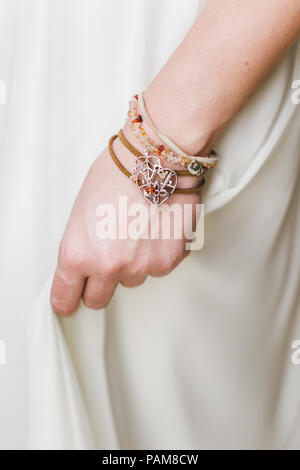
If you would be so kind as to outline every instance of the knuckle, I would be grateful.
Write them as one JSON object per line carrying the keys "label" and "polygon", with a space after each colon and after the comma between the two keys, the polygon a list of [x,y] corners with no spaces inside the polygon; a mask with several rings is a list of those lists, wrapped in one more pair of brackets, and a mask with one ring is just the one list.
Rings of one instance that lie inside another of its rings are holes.
{"label": "knuckle", "polygon": [[124,265],[121,260],[112,260],[109,262],[110,261],[105,261],[103,267],[103,271],[104,277],[109,279],[113,279],[117,278],[120,272],[124,269]]}
{"label": "knuckle", "polygon": [[162,260],[156,265],[151,269],[151,275],[155,277],[158,277],[166,275],[170,273],[174,268],[174,263],[171,261],[167,259],[168,260]]}
{"label": "knuckle", "polygon": [[59,254],[59,264],[66,270],[79,270],[77,271],[83,270],[87,263],[87,258],[86,258],[84,250],[78,242],[63,241],[60,247]]}
{"label": "knuckle", "polygon": [[139,279],[145,277],[147,274],[147,266],[143,265],[139,265],[141,266],[132,266],[128,271],[128,278]]}

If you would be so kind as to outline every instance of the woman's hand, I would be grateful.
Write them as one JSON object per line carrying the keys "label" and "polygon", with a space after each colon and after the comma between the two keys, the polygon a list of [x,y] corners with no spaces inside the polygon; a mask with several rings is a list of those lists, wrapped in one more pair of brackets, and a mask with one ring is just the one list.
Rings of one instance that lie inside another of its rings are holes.
{"label": "woman's hand", "polygon": [[[119,239],[100,239],[97,227],[99,220],[96,209],[102,204],[110,203],[115,210],[118,217],[119,196],[126,196],[128,209],[133,204],[142,204],[147,212],[147,223],[151,218],[151,206],[139,192],[137,186],[130,181],[116,166],[109,154],[107,149],[98,158],[90,169],[76,200],[60,246],[57,266],[52,286],[51,301],[54,311],[61,315],[69,315],[75,311],[82,296],[86,306],[93,309],[99,309],[105,307],[109,302],[119,282],[128,287],[133,287],[142,284],[148,276],[162,276],[167,274],[175,268],[189,253],[185,248],[185,237],[177,239],[171,235],[171,239]],[[117,139],[114,143],[114,149],[118,157],[129,170],[133,168],[135,158]],[[178,203],[181,210],[184,204],[195,204],[200,202],[200,197],[199,193],[186,195],[173,194],[169,200],[168,204]],[[192,177],[181,177],[181,186],[185,185],[196,186],[198,182]],[[195,221],[195,210],[185,223],[191,226]],[[184,227],[182,222],[180,229],[183,236]]]}

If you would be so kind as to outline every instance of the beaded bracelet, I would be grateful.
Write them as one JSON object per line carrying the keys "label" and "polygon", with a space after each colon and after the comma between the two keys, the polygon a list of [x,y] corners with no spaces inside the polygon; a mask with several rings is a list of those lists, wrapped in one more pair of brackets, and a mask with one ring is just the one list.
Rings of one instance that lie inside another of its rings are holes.
{"label": "beaded bracelet", "polygon": [[[143,94],[135,94],[129,102],[128,122],[134,133],[143,144],[148,146],[150,150],[156,153],[161,157],[166,159],[171,162],[178,164],[189,171],[192,175],[201,176],[206,169],[215,167],[219,159],[219,155],[214,150],[206,157],[188,155],[177,147],[172,141],[156,128],[149,116],[146,109],[143,98]],[[161,139],[164,143],[168,143],[169,147],[166,146],[158,143],[147,134],[142,124],[144,117],[152,129]],[[140,107],[140,113],[138,113],[138,103]],[[175,153],[169,146],[176,150]]]}
{"label": "beaded bracelet", "polygon": [[[123,145],[132,153],[137,157],[142,157],[144,154],[134,147],[125,136],[123,131],[124,130],[120,129],[118,135],[119,138]],[[192,177],[197,177],[197,175],[191,175],[189,171],[187,170],[174,170],[177,176],[187,176],[191,178]],[[150,148],[146,147],[147,151],[148,150]]]}
{"label": "beaded bracelet", "polygon": [[[111,158],[120,170],[129,178],[136,183],[140,191],[147,201],[156,206],[158,206],[165,202],[173,193],[182,194],[193,194],[201,191],[202,187],[206,182],[203,176],[199,186],[192,188],[176,188],[177,182],[177,174],[172,170],[167,168],[163,168],[158,157],[151,155],[146,152],[137,157],[133,173],[130,173],[121,163],[113,149],[113,142],[119,135],[114,135],[110,138],[108,147]],[[135,149],[137,153],[139,150]]]}

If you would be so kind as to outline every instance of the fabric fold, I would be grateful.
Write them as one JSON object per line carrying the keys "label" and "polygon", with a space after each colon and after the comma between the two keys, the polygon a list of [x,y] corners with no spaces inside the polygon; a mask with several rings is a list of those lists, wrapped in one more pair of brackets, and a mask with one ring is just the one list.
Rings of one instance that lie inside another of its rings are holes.
{"label": "fabric fold", "polygon": [[[80,382],[80,378],[74,366],[72,354],[72,349],[67,343],[68,325],[63,326],[63,320],[56,315],[51,308],[49,298],[52,279],[51,277],[41,292],[33,309],[28,329],[27,348],[29,395],[29,447],[33,449],[95,449],[96,447],[93,425],[87,409],[84,392]],[[114,434],[113,421],[108,419],[108,411],[110,407],[106,394],[102,392],[99,386],[98,395],[103,414],[97,417],[103,429],[103,448],[117,448],[118,444]],[[78,323],[78,316],[68,320],[73,329]],[[83,306],[77,316],[86,315]],[[85,354],[84,348],[79,350],[81,355]],[[90,312],[94,316],[96,320],[96,312]],[[91,348],[91,342],[85,348]],[[96,344],[97,349],[102,345]],[[92,363],[93,370],[97,370]],[[106,375],[101,376],[102,381]],[[93,361],[97,360],[96,354]],[[78,343],[77,347],[82,348]]]}

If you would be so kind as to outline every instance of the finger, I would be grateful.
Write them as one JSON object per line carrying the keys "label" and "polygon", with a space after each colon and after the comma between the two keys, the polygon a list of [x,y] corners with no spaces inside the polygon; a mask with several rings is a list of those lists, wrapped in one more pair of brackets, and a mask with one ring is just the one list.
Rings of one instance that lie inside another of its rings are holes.
{"label": "finger", "polygon": [[101,278],[97,276],[92,276],[88,278],[84,291],[83,300],[85,305],[89,308],[97,310],[103,308],[107,306],[110,300],[113,295],[117,285],[117,281],[105,281]]}
{"label": "finger", "polygon": [[147,277],[148,276],[137,276],[133,277],[126,278],[120,281],[120,283],[124,286],[129,288],[134,287],[136,287],[143,284],[145,281]]}
{"label": "finger", "polygon": [[80,301],[84,287],[85,281],[85,277],[81,274],[77,272],[73,271],[64,271],[59,265],[56,269],[52,285],[51,294],[51,302],[53,309],[57,314],[65,316],[69,315],[75,311]]}

